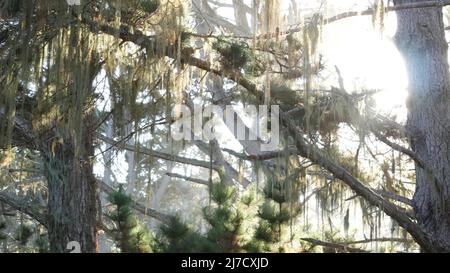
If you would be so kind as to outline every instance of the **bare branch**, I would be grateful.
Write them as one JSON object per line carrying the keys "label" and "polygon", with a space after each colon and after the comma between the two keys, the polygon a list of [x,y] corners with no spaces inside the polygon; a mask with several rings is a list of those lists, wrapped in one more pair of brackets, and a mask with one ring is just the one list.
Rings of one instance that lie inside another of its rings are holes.
{"label": "bare branch", "polygon": [[166,175],[170,177],[179,178],[184,180],[193,182],[199,184],[203,185],[207,185],[208,186],[210,184],[209,181],[201,179],[200,179],[189,177],[174,173],[166,173]]}
{"label": "bare branch", "polygon": [[[139,147],[139,152],[146,155],[170,161],[197,166],[210,169],[210,162],[178,156],[158,151],[155,151],[151,149],[143,147]],[[97,134],[97,138],[105,142],[118,148],[122,148],[131,151],[136,151],[136,145],[132,145],[123,143],[121,141],[117,141],[106,137],[100,134]],[[213,162],[213,169],[220,172],[220,166]]]}
{"label": "bare branch", "polygon": [[373,238],[371,239],[367,239],[354,241],[348,242],[342,242],[339,244],[347,245],[358,244],[362,244],[374,242],[390,242],[405,243],[409,243],[412,241],[404,238]]}
{"label": "bare branch", "polygon": [[359,248],[357,248],[349,247],[349,246],[345,244],[337,243],[327,242],[312,238],[301,238],[301,240],[311,243],[313,245],[318,245],[330,248],[337,249],[341,250],[342,251],[354,253],[367,253],[370,252]]}
{"label": "bare branch", "polygon": [[373,190],[382,196],[386,198],[387,198],[403,203],[407,205],[412,206],[412,200],[403,196],[398,195],[394,193],[383,190]]}
{"label": "bare branch", "polygon": [[429,168],[428,168],[426,163],[421,159],[419,158],[415,152],[402,146],[391,141],[386,137],[381,134],[377,129],[372,126],[371,127],[371,132],[381,141],[393,149],[407,155],[416,162],[418,166],[424,169],[431,169]]}
{"label": "bare branch", "polygon": [[[222,150],[232,155],[244,160],[256,161],[267,160],[279,157],[285,155],[287,152],[284,150],[282,151],[264,152],[260,154],[249,154],[249,155],[237,152],[227,148],[223,148]],[[288,153],[295,154],[297,151],[297,149],[292,149],[288,150]]]}

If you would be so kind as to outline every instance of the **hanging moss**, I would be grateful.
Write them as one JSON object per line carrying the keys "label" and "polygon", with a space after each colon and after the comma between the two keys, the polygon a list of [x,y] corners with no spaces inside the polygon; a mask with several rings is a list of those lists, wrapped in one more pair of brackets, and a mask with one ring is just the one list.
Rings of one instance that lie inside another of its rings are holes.
{"label": "hanging moss", "polygon": [[377,28],[381,31],[379,32],[383,32],[384,28],[385,20],[385,11],[384,0],[377,0],[373,2],[375,3],[374,4],[372,18],[372,23],[374,28]]}

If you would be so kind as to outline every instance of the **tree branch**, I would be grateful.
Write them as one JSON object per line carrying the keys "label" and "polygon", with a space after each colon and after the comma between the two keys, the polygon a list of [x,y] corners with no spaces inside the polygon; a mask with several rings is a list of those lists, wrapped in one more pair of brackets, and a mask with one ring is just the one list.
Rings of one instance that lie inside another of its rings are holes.
{"label": "tree branch", "polygon": [[[425,1],[421,2],[409,3],[393,6],[387,7],[385,9],[385,13],[393,11],[406,10],[410,9],[423,8],[443,7],[449,5],[450,5],[450,0],[440,0],[436,1]],[[360,16],[374,15],[374,8],[369,8],[363,11],[353,11],[345,12],[323,19],[322,22],[323,25],[330,24],[337,21],[353,17]],[[297,24],[295,25],[291,25],[291,28],[285,31],[279,32],[278,35],[287,35],[298,32],[302,31],[305,27],[302,23],[302,25]],[[264,39],[276,35],[276,33],[265,33],[257,36],[256,39]],[[247,39],[254,39],[254,37],[246,36],[233,36],[234,38]]]}
{"label": "tree branch", "polygon": [[[32,130],[30,123],[19,115],[14,116],[14,126],[12,140],[12,145],[16,147],[22,147],[32,149],[37,149],[39,145],[38,144]],[[4,108],[0,108],[0,120],[6,120],[5,112]],[[4,148],[5,143],[0,143],[0,148]]]}
{"label": "tree branch", "polygon": [[383,190],[373,190],[377,193],[384,197],[400,202],[410,206],[412,206],[412,200],[403,196],[398,195],[394,193]]}
{"label": "tree branch", "polygon": [[199,184],[203,185],[207,185],[208,186],[210,184],[209,181],[201,179],[200,179],[189,177],[174,173],[168,173],[170,172],[166,173],[167,176],[175,178],[179,178],[184,180],[193,182]]}
{"label": "tree branch", "polygon": [[[170,224],[171,222],[172,216],[165,214],[162,213],[147,207],[133,200],[132,205],[133,208],[138,211],[145,215],[149,216],[156,219],[165,224]],[[115,192],[116,192],[113,188],[102,181],[101,180],[97,180],[98,185],[101,190],[107,194],[111,194]]]}
{"label": "tree branch", "polygon": [[[139,147],[139,152],[146,155],[170,161],[197,166],[209,169],[211,165],[210,162],[178,156],[158,151],[155,151],[148,148],[143,147]],[[120,143],[123,141],[117,141],[106,137],[100,134],[96,134],[97,138],[102,141],[118,148],[122,148],[126,150],[132,151],[136,151],[136,145],[132,145],[123,143]],[[213,169],[216,171],[220,171],[220,166],[213,162]]]}
{"label": "tree branch", "polygon": [[[307,143],[303,137],[302,133],[291,119],[280,110],[280,117],[282,122],[294,137],[298,151],[300,155],[325,168],[335,176],[346,184],[354,191],[365,199],[372,205],[380,207],[385,213],[397,221],[399,225],[406,229],[421,246],[429,251],[433,252],[437,250],[427,235],[420,228],[417,224],[410,219],[406,213],[402,212],[400,208],[382,198],[381,196],[365,186],[345,169],[329,158],[313,145]],[[181,60],[186,63],[212,73],[226,77],[236,82],[254,95],[258,100],[262,102],[264,97],[264,93],[258,89],[254,83],[244,77],[241,72],[228,69],[223,71],[213,68],[210,63],[182,53]],[[126,28],[121,27],[119,32],[113,27],[102,25],[98,25],[90,20],[84,18],[83,22],[90,24],[92,28],[99,29],[107,34],[114,35],[119,33],[119,37],[123,40],[133,42],[137,45],[153,49],[154,41],[141,33],[133,34],[129,32]],[[167,57],[174,58],[173,54],[169,49],[166,53]]]}
{"label": "tree branch", "polygon": [[386,137],[381,134],[377,129],[372,126],[369,127],[371,127],[371,131],[377,138],[388,146],[395,150],[407,155],[416,162],[419,167],[425,169],[429,170],[431,168],[428,168],[426,163],[421,159],[419,158],[415,152],[402,146],[391,141]]}
{"label": "tree branch", "polygon": [[354,253],[367,253],[370,252],[359,248],[357,248],[349,247],[348,245],[344,244],[337,243],[327,242],[312,238],[301,238],[301,240],[308,242],[315,246],[318,245],[330,248],[338,249],[342,251]]}
{"label": "tree branch", "polygon": [[[259,154],[248,154],[240,153],[230,149],[226,148],[222,148],[222,150],[240,159],[252,161],[260,161],[267,160],[279,157],[284,155],[287,153],[285,150],[281,151],[264,152]],[[297,152],[297,149],[289,149],[288,153],[292,154]]]}
{"label": "tree branch", "polygon": [[403,238],[375,238],[371,239],[367,239],[354,241],[348,242],[342,242],[339,244],[347,245],[358,244],[362,244],[374,242],[394,242],[403,243],[407,243],[411,242],[410,240]]}
{"label": "tree branch", "polygon": [[[239,172],[229,163],[223,158],[223,154],[217,141],[218,140],[212,140],[211,145],[213,145],[212,150],[213,148],[213,154],[212,154],[214,162],[215,160],[216,164],[218,164],[224,167],[224,170],[228,176],[229,176],[235,180],[240,182],[239,179]],[[206,143],[202,141],[198,140],[194,140],[195,145],[204,153],[209,155],[209,145]],[[242,185],[245,189],[251,182],[247,178],[242,178]]]}
{"label": "tree branch", "polygon": [[409,216],[398,207],[382,198],[382,197],[371,189],[362,184],[359,180],[350,173],[327,156],[319,149],[313,145],[306,142],[300,129],[298,129],[294,122],[280,110],[280,117],[283,123],[288,129],[295,140],[297,149],[301,156],[309,159],[313,162],[321,166],[327,170],[350,187],[354,192],[362,197],[372,205],[379,207],[388,215],[397,221],[399,225],[406,229],[421,246],[431,251],[436,249],[429,239],[427,234],[424,233],[418,225],[409,218]]}
{"label": "tree branch", "polygon": [[23,213],[31,217],[44,226],[47,227],[47,218],[45,212],[41,211],[41,210],[36,208],[29,204],[24,200],[17,199],[17,198],[10,195],[4,192],[0,192],[0,202],[4,203],[8,205],[14,209]]}

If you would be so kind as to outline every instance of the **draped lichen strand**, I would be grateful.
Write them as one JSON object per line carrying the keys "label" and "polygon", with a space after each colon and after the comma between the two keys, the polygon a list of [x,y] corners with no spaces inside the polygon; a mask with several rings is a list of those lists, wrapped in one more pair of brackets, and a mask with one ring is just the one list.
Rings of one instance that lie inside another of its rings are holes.
{"label": "draped lichen strand", "polygon": [[386,0],[376,0],[374,4],[373,12],[372,17],[372,23],[374,28],[377,28],[381,31],[379,32],[383,32],[384,28],[385,20],[385,5],[384,1]]}

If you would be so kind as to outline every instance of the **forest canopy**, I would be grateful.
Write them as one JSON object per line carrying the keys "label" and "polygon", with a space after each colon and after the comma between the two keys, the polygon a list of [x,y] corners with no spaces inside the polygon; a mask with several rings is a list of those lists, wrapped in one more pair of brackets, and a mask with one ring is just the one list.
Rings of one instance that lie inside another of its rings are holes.
{"label": "forest canopy", "polygon": [[68,245],[77,244],[82,252],[252,252],[450,252],[450,83],[447,33],[450,1],[382,0],[361,1],[293,0],[79,0],[0,0],[0,252],[70,252]]}

